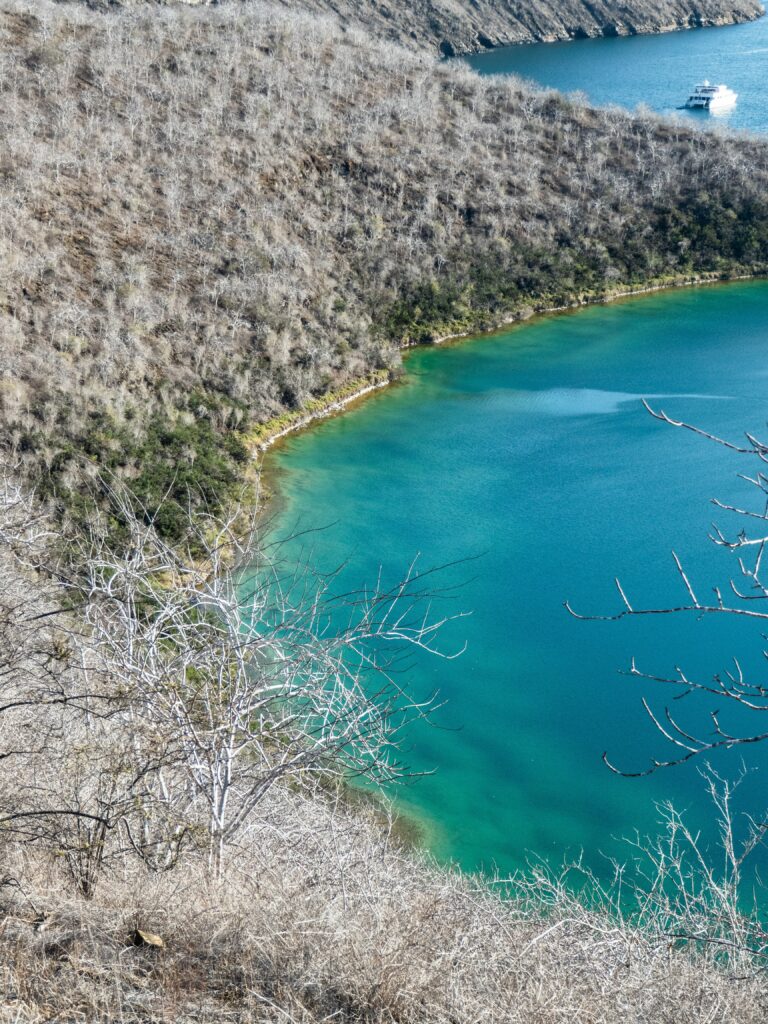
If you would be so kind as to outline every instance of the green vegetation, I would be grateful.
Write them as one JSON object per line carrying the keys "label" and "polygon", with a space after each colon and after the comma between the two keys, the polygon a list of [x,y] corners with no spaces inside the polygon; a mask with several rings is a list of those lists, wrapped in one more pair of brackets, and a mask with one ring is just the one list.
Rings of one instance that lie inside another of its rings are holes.
{"label": "green vegetation", "polygon": [[[768,268],[768,222],[750,224],[727,209],[719,216],[695,208],[659,211],[654,230],[666,240],[680,239],[680,260],[660,267],[656,258],[657,248],[647,238],[629,239],[612,251],[564,247],[553,254],[545,251],[503,255],[498,258],[469,257],[457,275],[447,274],[412,286],[383,312],[378,331],[401,344],[428,344],[443,337],[491,330],[505,321],[536,312],[609,299],[624,292],[704,280],[722,280],[765,273]],[[623,268],[621,277],[606,278],[606,266]],[[693,259],[683,239],[695,239]]]}
{"label": "green vegetation", "polygon": [[313,420],[330,414],[351,401],[362,393],[385,384],[392,378],[392,372],[387,370],[376,370],[363,377],[352,380],[322,397],[308,400],[301,409],[285,413],[257,426],[248,433],[245,444],[249,447],[264,447],[275,438],[291,431]]}
{"label": "green vegetation", "polygon": [[[174,419],[154,412],[140,432],[130,429],[131,419],[121,424],[104,412],[94,410],[89,414],[82,431],[59,447],[49,445],[41,434],[22,433],[18,448],[26,454],[49,460],[36,488],[40,499],[54,503],[60,515],[82,526],[88,522],[103,487],[118,478],[129,479],[135,512],[147,523],[151,522],[166,541],[176,544],[188,538],[189,515],[205,511],[217,516],[240,498],[250,455],[241,431],[215,428],[213,421],[221,405],[211,396],[191,394],[186,409],[177,413]],[[111,511],[115,540],[120,535],[124,524],[120,524]]]}

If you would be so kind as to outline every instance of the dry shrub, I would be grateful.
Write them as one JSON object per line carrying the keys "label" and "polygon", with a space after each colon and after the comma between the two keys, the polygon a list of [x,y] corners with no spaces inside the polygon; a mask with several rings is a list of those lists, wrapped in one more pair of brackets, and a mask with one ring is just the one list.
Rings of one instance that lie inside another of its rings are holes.
{"label": "dry shrub", "polygon": [[[144,746],[125,729],[131,699],[147,699],[140,686],[115,687],[93,656],[88,627],[74,604],[65,612],[56,602],[62,591],[46,580],[47,519],[8,481],[0,490],[0,633],[6,658],[0,665],[3,731],[0,752],[0,793],[2,1021],[175,1022],[325,1021],[424,1024],[468,1021],[561,1024],[567,1021],[758,1022],[768,1009],[768,993],[762,972],[768,949],[762,925],[738,912],[738,862],[725,877],[688,869],[697,841],[671,813],[667,838],[646,849],[641,913],[628,914],[609,888],[578,899],[567,879],[540,868],[500,885],[438,865],[402,843],[387,812],[327,783],[313,790],[311,774],[304,771],[266,789],[242,827],[228,838],[226,855],[213,871],[208,854],[207,830],[194,800],[176,810],[171,825],[183,823],[190,838],[169,858],[149,856],[127,840],[124,823],[152,822],[158,795],[151,786],[130,784],[156,770],[161,743],[148,763]],[[153,664],[151,645],[135,638],[134,656]],[[138,932],[161,936],[161,948],[144,942]]]}
{"label": "dry shrub", "polygon": [[[556,5],[510,0],[475,0],[469,5],[444,0],[413,0],[382,5],[356,0],[277,0],[283,7],[320,15],[333,15],[347,30],[362,29],[374,36],[414,50],[431,50],[445,54],[474,51],[493,46],[535,41],[621,35],[735,23],[759,17],[763,12],[757,0],[699,0],[695,4],[685,0],[671,5],[665,2],[623,4],[614,0],[560,0]],[[120,0],[126,6],[156,5],[169,0]],[[111,0],[80,0],[93,7],[109,11]],[[212,0],[170,0],[177,3],[204,3]]]}
{"label": "dry shrub", "polygon": [[[4,925],[0,943],[5,975],[4,1021],[231,1021],[522,1022],[700,1022],[706,1020],[747,1024],[765,1019],[768,995],[763,977],[753,969],[722,969],[707,950],[696,955],[648,929],[640,930],[601,909],[588,910],[552,879],[545,890],[522,887],[501,901],[486,884],[433,865],[389,839],[378,822],[325,800],[274,790],[261,818],[219,882],[214,884],[202,861],[190,858],[174,873],[148,875],[132,864],[100,882],[91,901],[74,898],[61,875],[46,860],[28,852],[17,855],[12,874],[24,878],[24,891],[7,882],[2,888]],[[161,935],[164,949],[134,946],[132,940],[136,927]]]}

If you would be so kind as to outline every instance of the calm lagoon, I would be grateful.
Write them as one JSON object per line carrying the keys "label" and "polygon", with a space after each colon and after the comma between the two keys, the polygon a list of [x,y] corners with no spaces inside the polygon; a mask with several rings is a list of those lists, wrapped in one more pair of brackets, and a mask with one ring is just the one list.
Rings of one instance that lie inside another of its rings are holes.
{"label": "calm lagoon", "polygon": [[[698,824],[710,818],[700,776],[694,764],[639,779],[616,777],[600,763],[605,750],[624,768],[636,770],[671,751],[644,716],[640,698],[646,694],[658,710],[672,697],[664,688],[620,675],[634,655],[646,670],[666,675],[678,664],[708,679],[738,653],[745,667],[763,671],[761,629],[745,621],[663,617],[609,623],[575,621],[562,607],[566,598],[585,613],[618,611],[614,574],[638,604],[666,604],[684,597],[669,552],[678,551],[701,593],[726,582],[736,560],[707,540],[713,518],[728,526],[727,514],[713,509],[710,498],[749,500],[749,489],[735,475],[753,467],[730,452],[653,420],[640,403],[643,395],[670,413],[731,437],[765,430],[768,383],[768,282],[751,282],[670,292],[538,319],[501,334],[408,355],[406,380],[348,413],[291,438],[271,455],[283,500],[275,530],[287,536],[297,529],[323,528],[311,538],[314,562],[327,569],[345,562],[340,586],[356,586],[382,575],[392,582],[416,554],[423,568],[473,558],[444,572],[442,583],[463,585],[438,611],[472,612],[447,628],[445,647],[467,644],[466,654],[451,662],[418,655],[408,671],[409,688],[422,695],[436,687],[447,702],[430,724],[413,727],[408,759],[415,769],[434,772],[393,795],[427,823],[429,843],[438,854],[467,866],[514,870],[532,854],[558,862],[582,849],[597,871],[608,871],[605,855],[628,855],[618,837],[657,830],[656,801],[671,799]],[[751,747],[741,806],[764,812],[768,751]],[[687,699],[674,706],[684,722],[705,726],[711,702]],[[731,752],[716,761],[730,776],[737,772],[741,755]]]}

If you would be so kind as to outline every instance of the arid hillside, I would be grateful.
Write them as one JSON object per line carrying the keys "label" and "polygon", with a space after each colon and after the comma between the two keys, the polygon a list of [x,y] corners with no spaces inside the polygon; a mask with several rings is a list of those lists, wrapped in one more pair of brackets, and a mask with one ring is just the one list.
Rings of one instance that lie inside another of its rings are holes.
{"label": "arid hillside", "polygon": [[[733,24],[754,19],[764,12],[759,0],[611,0],[477,0],[413,0],[276,0],[287,10],[334,16],[343,27],[362,29],[379,38],[394,42],[412,49],[454,54],[523,42],[564,40],[591,37],[656,33],[695,27]],[[86,0],[89,6],[102,9],[158,3],[163,0]],[[165,0],[171,3],[198,4],[207,0]],[[238,4],[244,0],[227,0]]]}
{"label": "arid hillside", "polygon": [[705,0],[693,3],[688,0],[540,0],[476,0],[470,3],[459,0],[417,0],[413,3],[392,0],[380,3],[373,0],[298,0],[280,0],[284,7],[336,15],[344,26],[358,26],[379,37],[416,49],[429,49],[450,55],[523,42],[546,42],[592,37],[656,33],[695,27],[731,24],[755,19],[764,12],[759,0]]}
{"label": "arid hillside", "polygon": [[209,501],[221,501],[242,473],[244,431],[376,370],[398,368],[401,343],[497,324],[506,317],[657,280],[761,271],[768,267],[768,144],[613,111],[597,111],[511,80],[483,80],[465,68],[414,55],[334,24],[259,4],[125,10],[106,15],[77,6],[1,0],[0,15],[3,60],[0,171],[0,243],[5,270],[0,293],[0,421],[40,487],[76,502],[83,473],[98,465],[126,473],[150,507],[170,489],[204,488]]}
{"label": "arid hillside", "polygon": [[[396,741],[405,715],[424,712],[389,669],[404,667],[408,644],[432,644],[431,600],[418,573],[387,593],[331,595],[329,578],[283,567],[275,550],[212,516],[239,489],[256,426],[400,366],[401,346],[637,285],[768,270],[768,144],[613,111],[598,111],[511,80],[490,80],[323,19],[263,3],[98,10],[37,0],[0,0],[0,261],[0,428],[10,450],[0,458],[0,891],[3,1024],[83,1021],[107,1024],[466,1024],[702,1024],[758,1024],[767,1018],[765,927],[745,915],[732,846],[717,873],[704,870],[696,840],[670,810],[667,835],[632,854],[646,872],[629,917],[622,908],[630,877],[599,891],[542,869],[498,887],[439,867],[403,848],[387,815],[342,784],[350,777],[396,778]],[[131,496],[116,484],[94,509],[83,484],[100,469],[124,476],[145,507],[134,517]],[[60,543],[64,510],[99,526]]]}

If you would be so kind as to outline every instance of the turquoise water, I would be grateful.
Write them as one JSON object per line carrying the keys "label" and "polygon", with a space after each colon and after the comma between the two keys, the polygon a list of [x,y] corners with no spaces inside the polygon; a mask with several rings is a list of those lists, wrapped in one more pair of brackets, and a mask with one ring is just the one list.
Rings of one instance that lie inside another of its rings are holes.
{"label": "turquoise water", "polygon": [[[726,451],[655,421],[643,410],[638,396],[650,396],[673,416],[685,417],[731,436],[765,427],[768,383],[768,283],[754,282],[659,294],[528,322],[507,333],[408,355],[406,380],[346,414],[290,439],[271,457],[283,499],[275,530],[286,537],[297,529],[324,528],[302,542],[323,569],[346,563],[338,586],[357,586],[382,574],[391,581],[417,553],[422,567],[475,558],[443,572],[441,582],[464,586],[435,610],[472,612],[448,628],[444,647],[468,646],[455,662],[415,656],[406,679],[419,695],[437,687],[448,704],[411,731],[410,764],[429,774],[394,795],[425,820],[436,853],[467,866],[513,870],[533,854],[558,861],[582,848],[596,870],[608,870],[603,854],[627,852],[617,837],[656,830],[655,801],[670,798],[702,824],[710,818],[700,776],[693,764],[637,780],[613,776],[600,762],[604,749],[626,770],[646,766],[651,756],[668,757],[670,750],[644,717],[640,697],[646,693],[659,710],[670,693],[619,674],[633,655],[651,672],[670,673],[677,663],[708,678],[738,652],[745,666],[763,670],[761,630],[743,621],[665,617],[609,623],[575,621],[562,608],[566,598],[582,611],[602,613],[619,610],[612,579],[617,573],[638,605],[675,602],[683,596],[669,554],[675,548],[701,592],[726,580],[735,560],[706,540],[712,519],[728,522],[708,501],[746,497],[736,473],[751,467]],[[752,747],[746,751],[755,770],[742,790],[744,807],[764,811],[766,754]],[[675,706],[683,721],[702,725],[712,702],[689,699]],[[741,754],[731,752],[716,762],[730,774],[737,772]]]}
{"label": "turquoise water", "polygon": [[[481,73],[514,73],[548,87],[567,92],[583,92],[597,105],[615,104],[632,109],[642,103],[656,111],[693,119],[700,124],[726,124],[733,128],[760,131],[768,131],[768,106],[765,101],[764,88],[768,75],[768,17],[742,25],[649,36],[587,40],[564,43],[513,46],[469,57],[468,62]],[[676,112],[675,108],[684,102],[692,86],[706,78],[714,82],[724,82],[740,95],[737,104],[729,115],[716,118],[702,112]]]}

